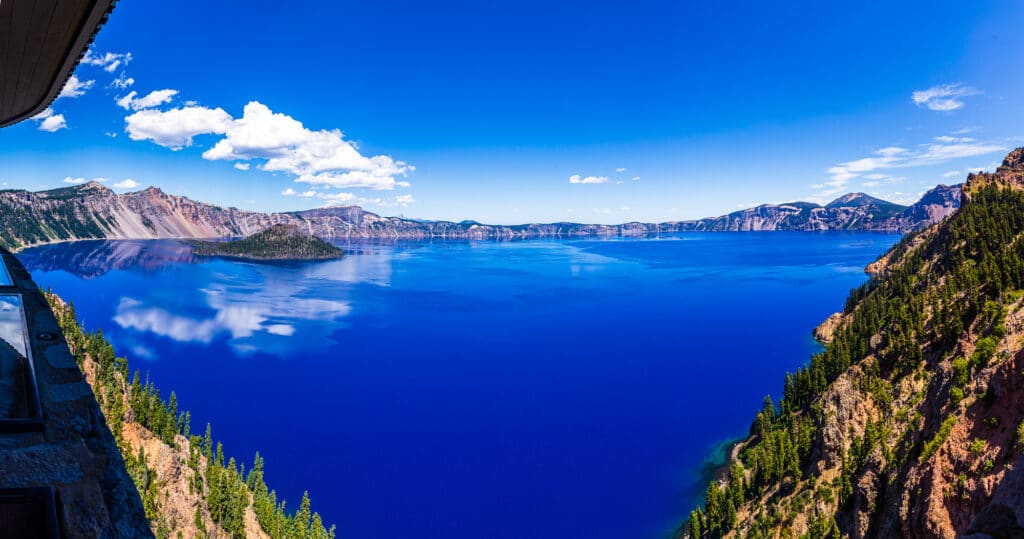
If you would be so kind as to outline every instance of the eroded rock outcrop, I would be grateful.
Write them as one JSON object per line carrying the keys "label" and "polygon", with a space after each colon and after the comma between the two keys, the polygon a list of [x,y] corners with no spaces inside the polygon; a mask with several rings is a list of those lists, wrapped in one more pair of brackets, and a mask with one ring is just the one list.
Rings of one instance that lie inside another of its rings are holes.
{"label": "eroded rock outcrop", "polygon": [[[815,330],[815,337],[829,345],[808,364],[785,378],[784,398],[778,409],[758,413],[743,452],[734,459],[731,477],[711,486],[705,507],[693,512],[684,533],[699,531],[702,536],[751,537],[810,536],[953,538],[958,537],[1024,537],[1024,358],[1024,251],[1020,247],[1024,220],[1024,149],[1017,149],[991,174],[972,174],[964,187],[964,207],[926,230],[905,238],[868,269],[872,281],[852,293],[844,313],[834,314]],[[935,217],[942,193],[932,193],[918,210]]]}
{"label": "eroded rock outcrop", "polygon": [[355,206],[324,208],[298,212],[264,213],[220,207],[169,194],[152,187],[133,193],[117,194],[99,183],[91,182],[83,185],[38,192],[15,190],[0,191],[0,245],[15,249],[33,245],[80,239],[199,239],[249,236],[280,224],[297,226],[311,235],[324,238],[451,239],[509,239],[551,237],[615,236],[629,237],[686,231],[865,230],[900,232],[919,229],[940,219],[959,206],[959,186],[938,186],[927,194],[921,201],[907,208],[860,193],[846,195],[824,206],[803,202],[759,206],[722,216],[697,220],[656,223],[633,222],[616,225],[569,223],[536,223],[508,226],[483,224],[472,221],[453,222],[412,220],[399,217],[384,217]]}

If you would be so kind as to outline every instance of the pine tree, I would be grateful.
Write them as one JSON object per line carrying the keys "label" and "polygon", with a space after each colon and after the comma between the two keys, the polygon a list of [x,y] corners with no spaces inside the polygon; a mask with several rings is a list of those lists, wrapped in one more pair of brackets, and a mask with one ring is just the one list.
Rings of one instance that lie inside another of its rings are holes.
{"label": "pine tree", "polygon": [[310,510],[310,500],[308,492],[307,490],[303,495],[299,510],[295,514],[294,519],[296,524],[296,528],[301,537],[309,537],[310,521],[311,517]]}

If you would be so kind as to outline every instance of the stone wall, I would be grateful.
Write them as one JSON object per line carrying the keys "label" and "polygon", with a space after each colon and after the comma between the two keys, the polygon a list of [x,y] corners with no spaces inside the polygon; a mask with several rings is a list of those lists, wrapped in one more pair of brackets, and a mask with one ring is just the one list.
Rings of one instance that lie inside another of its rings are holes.
{"label": "stone wall", "polygon": [[58,516],[64,537],[153,537],[139,495],[126,469],[115,441],[105,421],[92,391],[72,358],[53,314],[28,273],[10,253],[0,250],[0,254],[9,271],[15,287],[22,295],[28,326],[28,339],[33,359],[43,417],[42,432],[0,433],[0,489],[50,486],[55,490]]}

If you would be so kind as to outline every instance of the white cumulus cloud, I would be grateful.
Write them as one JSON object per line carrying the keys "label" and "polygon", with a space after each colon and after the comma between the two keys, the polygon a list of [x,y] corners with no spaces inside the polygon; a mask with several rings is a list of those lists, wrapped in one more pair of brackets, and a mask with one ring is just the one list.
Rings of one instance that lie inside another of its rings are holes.
{"label": "white cumulus cloud", "polygon": [[87,90],[91,89],[95,82],[94,80],[82,81],[74,75],[71,75],[65,84],[57,98],[75,98],[83,95]]}
{"label": "white cumulus cloud", "polygon": [[132,91],[117,100],[117,105],[126,110],[140,110],[153,108],[166,103],[169,103],[178,92],[177,90],[169,89],[163,89],[154,91],[142,97],[135,97],[138,95],[136,91]]}
{"label": "white cumulus cloud", "polygon": [[386,155],[368,157],[361,154],[354,143],[345,139],[341,130],[311,130],[290,116],[274,112],[261,103],[254,101],[245,106],[242,117],[234,121],[221,140],[203,154],[204,158],[212,160],[246,160],[255,159],[264,161],[258,168],[267,171],[293,174],[298,182],[337,188],[366,188],[378,190],[389,190],[398,187],[409,187],[407,182],[396,180],[415,170],[413,166]]}
{"label": "white cumulus cloud", "polygon": [[233,118],[222,109],[192,106],[164,111],[145,109],[126,117],[127,131],[132,140],[148,140],[175,150],[191,145],[193,137],[204,134],[225,135],[201,155],[207,160],[246,161],[235,165],[237,169],[246,170],[251,166],[248,161],[257,161],[256,168],[271,172],[282,172],[294,176],[294,181],[327,188],[365,188],[377,190],[389,190],[410,185],[406,180],[399,180],[414,171],[416,167],[387,155],[366,156],[359,152],[356,144],[346,139],[340,130],[312,130],[288,115],[274,112],[260,102],[252,101],[246,105],[241,118]]}
{"label": "white cumulus cloud", "polygon": [[178,150],[186,146],[191,146],[193,137],[206,134],[224,134],[231,127],[232,117],[221,108],[212,109],[200,106],[193,106],[162,111],[151,109],[141,110],[126,117],[126,131],[131,139],[136,141],[147,140],[174,150]]}
{"label": "white cumulus cloud", "polygon": [[961,83],[939,85],[923,90],[914,91],[911,96],[912,101],[920,107],[924,107],[934,111],[953,111],[961,108],[965,105],[962,98],[980,94],[979,90]]}
{"label": "white cumulus cloud", "polygon": [[127,178],[122,181],[114,184],[113,183],[113,187],[121,189],[133,189],[139,187],[140,184],[131,178]]}
{"label": "white cumulus cloud", "polygon": [[45,110],[33,117],[31,119],[39,122],[38,129],[42,131],[54,132],[67,127],[67,123],[63,114],[55,114],[52,108],[48,106]]}

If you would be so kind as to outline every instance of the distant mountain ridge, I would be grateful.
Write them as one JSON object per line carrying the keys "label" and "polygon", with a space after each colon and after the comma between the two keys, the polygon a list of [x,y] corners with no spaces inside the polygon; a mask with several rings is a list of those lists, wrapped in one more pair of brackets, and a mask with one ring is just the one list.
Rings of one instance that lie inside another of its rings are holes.
{"label": "distant mountain ridge", "polygon": [[795,202],[779,204],[767,204],[741,210],[717,217],[675,223],[684,231],[763,231],[786,230],[811,231],[844,230],[907,232],[923,228],[941,220],[960,207],[961,185],[938,185],[925,193],[919,201],[910,206],[904,206],[876,198],[863,193],[848,193],[823,206],[808,202]]}
{"label": "distant mountain ridge", "polygon": [[847,194],[824,206],[807,202],[762,205],[721,216],[697,220],[607,225],[563,222],[514,225],[487,225],[472,221],[428,221],[381,216],[356,206],[325,208],[297,212],[265,213],[221,207],[166,193],[155,187],[120,195],[99,183],[91,182],[82,185],[37,192],[22,190],[0,191],[0,245],[12,249],[54,242],[87,239],[199,239],[249,236],[279,224],[295,225],[309,234],[324,238],[449,239],[515,239],[544,237],[631,236],[690,231],[850,230],[904,232],[920,229],[944,218],[960,206],[960,186],[939,185],[925,194],[919,202],[907,207],[857,193]]}

